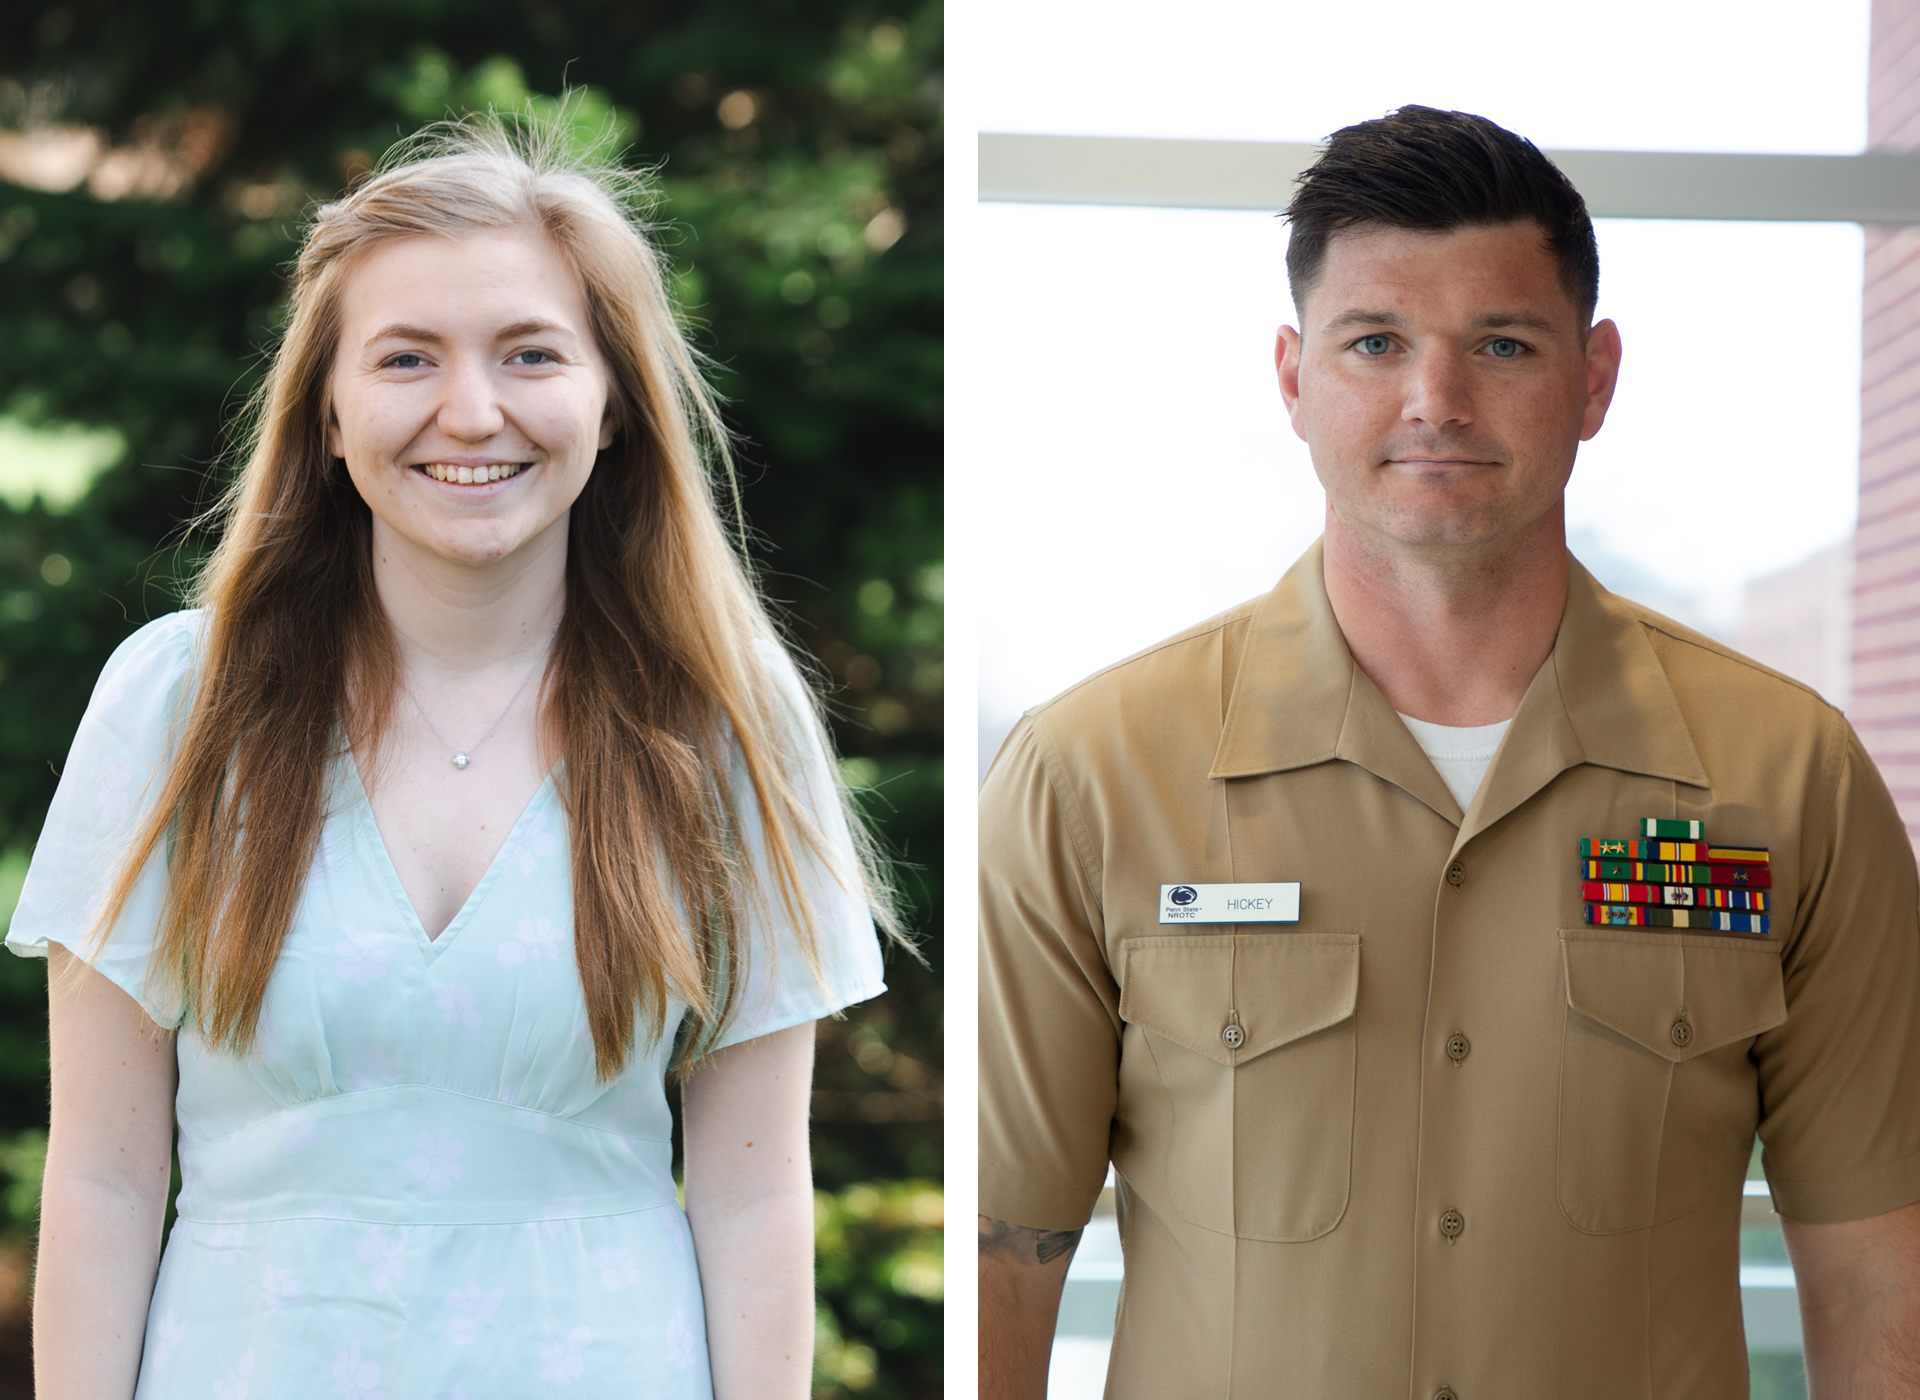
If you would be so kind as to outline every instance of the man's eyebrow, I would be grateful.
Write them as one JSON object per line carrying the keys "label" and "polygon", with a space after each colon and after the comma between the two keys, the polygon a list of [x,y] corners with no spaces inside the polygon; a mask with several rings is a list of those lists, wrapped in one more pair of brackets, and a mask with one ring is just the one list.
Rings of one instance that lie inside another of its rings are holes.
{"label": "man's eyebrow", "polygon": [[1555,334],[1560,328],[1551,320],[1526,312],[1496,312],[1486,314],[1475,319],[1472,327],[1477,330],[1498,329],[1522,329],[1545,334]]}
{"label": "man's eyebrow", "polygon": [[1354,309],[1343,312],[1325,324],[1324,330],[1328,332],[1364,326],[1387,326],[1404,329],[1406,323],[1403,317],[1394,312]]}

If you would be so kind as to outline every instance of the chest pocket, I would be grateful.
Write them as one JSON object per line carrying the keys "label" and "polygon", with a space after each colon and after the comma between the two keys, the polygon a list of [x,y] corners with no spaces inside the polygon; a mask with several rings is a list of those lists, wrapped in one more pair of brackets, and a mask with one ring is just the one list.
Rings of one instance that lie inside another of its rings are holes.
{"label": "chest pocket", "polygon": [[1561,1063],[1557,1184],[1562,1211],[1575,1227],[1595,1235],[1642,1229],[1683,1215],[1700,1205],[1709,1183],[1739,1178],[1758,1112],[1757,1072],[1746,1050],[1753,1037],[1787,1020],[1778,942],[1770,939],[1644,933],[1625,929],[1561,929],[1567,1005]]}
{"label": "chest pocket", "polygon": [[1358,935],[1238,934],[1138,938],[1127,941],[1120,1015],[1144,1031],[1158,1077],[1172,1104],[1173,1129],[1166,1144],[1166,1178],[1171,1204],[1183,1218],[1203,1228],[1258,1241],[1304,1241],[1324,1235],[1336,1227],[1346,1208],[1350,1184],[1355,1072],[1355,1012],[1359,974]]}

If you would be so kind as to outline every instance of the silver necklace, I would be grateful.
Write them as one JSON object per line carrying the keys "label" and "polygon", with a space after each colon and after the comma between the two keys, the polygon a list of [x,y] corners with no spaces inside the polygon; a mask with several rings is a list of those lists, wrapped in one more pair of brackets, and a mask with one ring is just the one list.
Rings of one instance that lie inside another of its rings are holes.
{"label": "silver necklace", "polygon": [[543,671],[547,652],[557,632],[557,626],[543,644],[539,659],[510,699],[507,705],[482,737],[464,750],[450,743],[434,724],[421,703],[402,677],[402,687],[422,719],[442,744],[453,750],[452,762],[456,769],[464,770],[470,765],[472,753],[488,740],[517,702],[535,676]]}

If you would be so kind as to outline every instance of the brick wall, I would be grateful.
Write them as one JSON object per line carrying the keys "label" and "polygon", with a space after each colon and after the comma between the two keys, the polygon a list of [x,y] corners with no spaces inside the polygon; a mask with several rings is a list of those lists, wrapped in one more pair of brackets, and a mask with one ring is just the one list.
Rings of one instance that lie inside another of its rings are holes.
{"label": "brick wall", "polygon": [[[1850,717],[1881,770],[1916,842],[1920,844],[1920,228],[1867,227],[1865,237],[1861,454],[1854,590],[1853,678]],[[1869,78],[1869,146],[1877,150],[1920,152],[1920,0],[1873,0]]]}

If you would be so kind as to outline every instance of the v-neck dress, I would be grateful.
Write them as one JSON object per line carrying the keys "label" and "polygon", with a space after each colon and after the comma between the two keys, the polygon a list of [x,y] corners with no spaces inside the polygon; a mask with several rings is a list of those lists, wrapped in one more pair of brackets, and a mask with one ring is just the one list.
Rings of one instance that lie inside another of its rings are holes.
{"label": "v-neck dress", "polygon": [[[146,966],[167,877],[159,856],[146,869],[94,965],[179,1037],[178,1144],[183,1184],[151,1304],[136,1396],[141,1400],[345,1396],[366,1400],[476,1400],[543,1395],[703,1400],[711,1395],[700,1282],[689,1229],[670,1172],[670,1122],[663,1081],[672,1036],[640,1044],[620,1078],[599,1084],[573,945],[569,847],[564,811],[551,777],[530,802],[464,907],[437,940],[426,939],[387,856],[350,756],[333,766],[321,844],[265,996],[256,1049],[243,1058],[210,1047],[180,1010],[149,992]],[[185,611],[143,627],[112,656],[79,727],[6,941],[16,954],[43,957],[50,942],[78,951],[157,787],[187,701],[201,630],[199,613]],[[803,872],[824,966],[816,979],[788,928],[754,918],[740,1009],[721,1045],[810,1021],[884,990],[879,950],[822,752],[811,749],[805,787],[838,851]],[[756,805],[741,801],[742,846],[753,870],[765,871]],[[797,701],[799,679],[771,648],[767,659]]]}

